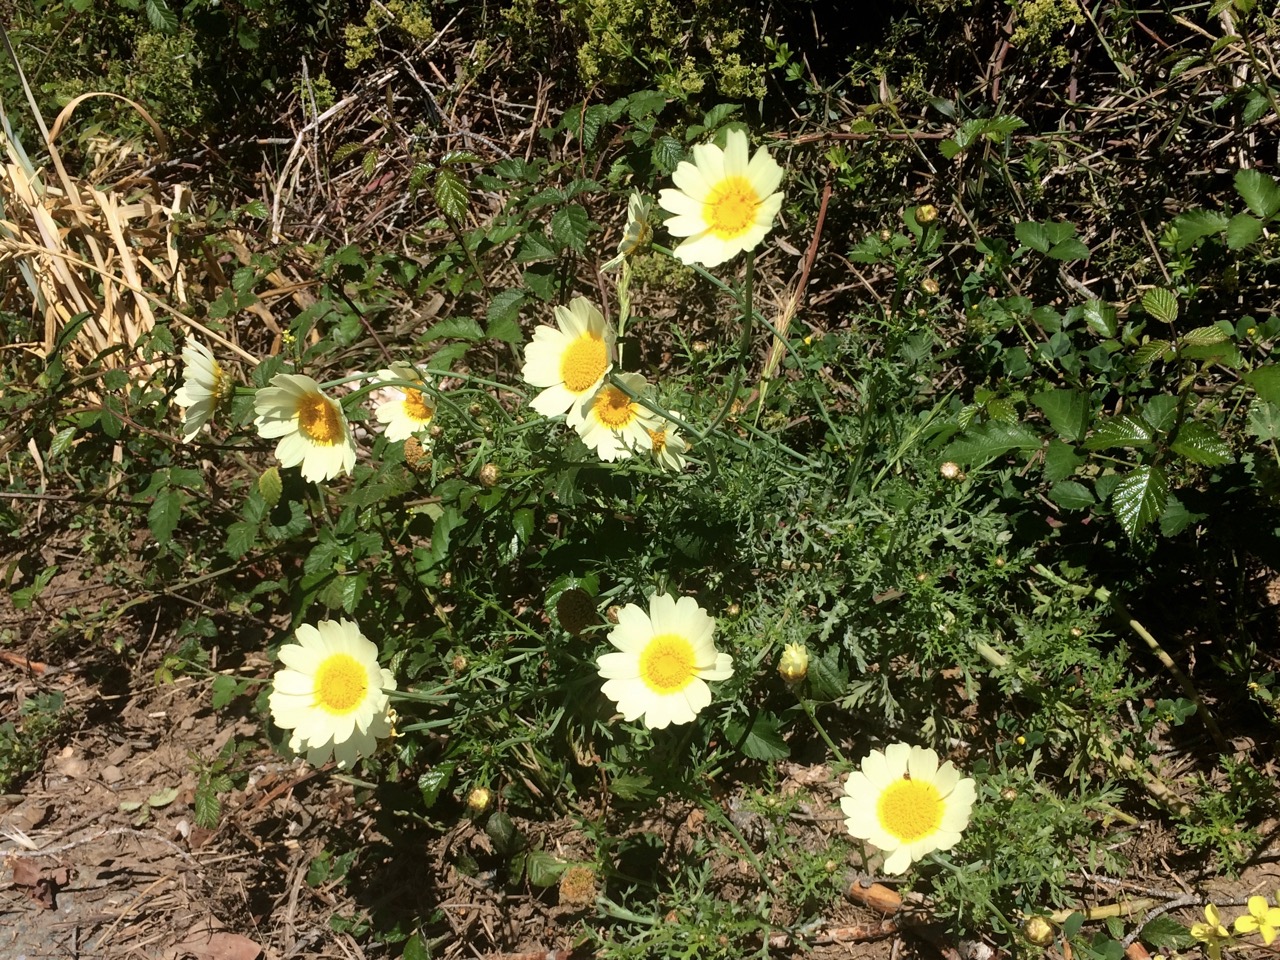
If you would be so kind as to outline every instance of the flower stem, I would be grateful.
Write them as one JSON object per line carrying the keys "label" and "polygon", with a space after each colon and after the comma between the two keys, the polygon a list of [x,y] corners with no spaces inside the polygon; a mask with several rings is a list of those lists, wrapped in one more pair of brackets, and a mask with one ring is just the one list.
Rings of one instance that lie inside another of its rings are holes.
{"label": "flower stem", "polygon": [[838,761],[845,765],[847,761],[842,752],[834,742],[818,719],[810,701],[804,697],[797,697],[803,710],[816,730]]}
{"label": "flower stem", "polygon": [[752,327],[753,307],[754,253],[750,250],[747,254],[745,277],[742,294],[742,333],[739,344],[738,357],[730,390],[720,411],[707,427],[705,433],[709,434],[716,429],[729,413],[737,399],[737,394],[741,385],[743,369],[749,352]]}

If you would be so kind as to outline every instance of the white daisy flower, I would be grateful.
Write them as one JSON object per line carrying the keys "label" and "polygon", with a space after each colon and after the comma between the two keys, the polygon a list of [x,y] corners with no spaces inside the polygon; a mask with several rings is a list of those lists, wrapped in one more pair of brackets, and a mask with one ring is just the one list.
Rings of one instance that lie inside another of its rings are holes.
{"label": "white daisy flower", "polygon": [[182,352],[183,368],[183,383],[175,393],[175,401],[185,408],[183,426],[183,442],[191,442],[230,392],[233,385],[224,368],[213,356],[209,349],[193,338],[189,338]]}
{"label": "white daisy flower", "polygon": [[666,228],[673,236],[686,238],[673,252],[682,262],[714,267],[744,251],[753,249],[764,239],[780,209],[783,196],[778,190],[783,170],[762,147],[749,160],[747,135],[742,130],[730,130],[726,136],[726,146],[723,150],[714,144],[700,144],[693,147],[693,162],[683,161],[677,166],[672,178],[677,188],[660,190],[659,206],[676,215],[666,221]]}
{"label": "white daisy flower", "polygon": [[379,667],[377,646],[363,636],[357,624],[344,619],[337,621],[322,620],[314,626],[301,624],[294,635],[298,643],[283,645],[278,654],[286,667],[274,675],[269,703],[273,721],[281,728],[292,731],[290,746],[295,752],[306,752],[309,763],[320,766],[334,756],[340,768],[350,768],[360,757],[373,755],[379,738],[391,736],[394,716],[384,689],[396,689],[396,682],[390,671]]}
{"label": "white daisy flower", "polygon": [[[595,393],[569,411],[566,422],[577,431],[584,443],[596,452],[600,459],[607,462],[628,458],[637,450],[651,450],[653,441],[652,434],[659,420],[656,415],[613,384],[603,384]],[[617,379],[635,394],[643,396],[650,388],[642,375],[636,374],[619,374]]]}
{"label": "white daisy flower", "polygon": [[653,232],[650,220],[652,204],[637,191],[633,191],[628,201],[628,219],[624,234],[617,247],[617,255],[602,265],[599,270],[606,272],[619,267],[625,259],[652,240]]}
{"label": "white daisy flower", "polygon": [[728,680],[733,673],[731,656],[717,651],[712,640],[716,621],[689,596],[676,600],[664,593],[651,596],[648,614],[636,604],[628,604],[619,611],[617,626],[610,631],[609,642],[621,652],[603,654],[597,661],[599,675],[607,680],[601,691],[615,703],[627,722],[643,716],[644,725],[652,730],[689,722],[712,701],[708,680]]}
{"label": "white daisy flower", "polygon": [[974,779],[962,777],[949,760],[939,766],[937,753],[930,749],[899,743],[888,745],[883,752],[872,751],[845,783],[845,796],[840,801],[849,834],[875,845],[887,855],[883,871],[893,876],[904,873],[911,863],[936,850],[948,850],[957,843],[968,824],[976,793]]}
{"label": "white daisy flower", "polygon": [[522,378],[542,391],[531,402],[531,406],[543,416],[550,417],[565,413],[596,392],[610,368],[610,359],[614,344],[614,334],[601,313],[585,297],[576,297],[568,307],[557,306],[554,311],[559,329],[543,325],[536,329],[532,340],[526,347]]}
{"label": "white daisy flower", "polygon": [[[386,426],[385,437],[392,442],[404,440],[428,430],[435,416],[435,403],[423,390],[415,390],[398,384],[393,387],[396,397],[380,404],[375,411],[375,418]],[[383,381],[403,381],[425,385],[426,381],[409,363],[393,363],[390,368],[379,371],[378,378]]]}
{"label": "white daisy flower", "polygon": [[309,481],[319,482],[353,471],[356,454],[353,438],[341,404],[323,393],[316,381],[305,375],[276,374],[268,387],[260,388],[255,394],[254,405],[257,416],[254,422],[263,438],[280,438],[275,453],[283,467],[300,465],[302,476]]}
{"label": "white daisy flower", "polygon": [[683,471],[686,465],[685,454],[689,448],[688,444],[680,434],[678,426],[665,418],[658,417],[656,426],[649,431],[651,443],[651,453],[654,459],[663,469],[678,472]]}

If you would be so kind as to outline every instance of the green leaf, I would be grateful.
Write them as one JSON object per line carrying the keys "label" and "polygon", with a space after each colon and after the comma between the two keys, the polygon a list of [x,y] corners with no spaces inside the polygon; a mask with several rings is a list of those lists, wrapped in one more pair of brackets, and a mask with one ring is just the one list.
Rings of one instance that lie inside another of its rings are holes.
{"label": "green leaf", "polygon": [[175,32],[179,22],[177,15],[171,10],[163,0],[146,0],[145,11],[149,25],[156,31],[168,34]]}
{"label": "green leaf", "polygon": [[51,460],[62,455],[70,446],[78,431],[75,426],[71,426],[59,431],[54,437],[50,444],[48,456]]}
{"label": "green leaf", "polygon": [[1256,400],[1250,405],[1246,428],[1246,433],[1261,440],[1271,440],[1280,439],[1280,406],[1260,400]]}
{"label": "green leaf", "polygon": [[1202,465],[1213,466],[1229,463],[1234,459],[1230,445],[1208,424],[1196,421],[1184,423],[1170,449],[1191,461]]}
{"label": "green leaf", "polygon": [[1083,305],[1083,317],[1088,327],[1096,333],[1104,337],[1110,338],[1115,336],[1117,331],[1117,316],[1115,308],[1111,305],[1099,300],[1090,300]]}
{"label": "green leaf", "polygon": [[1274,178],[1256,169],[1242,169],[1237,172],[1234,181],[1236,189],[1251,211],[1263,220],[1271,219],[1280,209],[1280,186]]}
{"label": "green leaf", "polygon": [[469,206],[469,193],[466,185],[459,174],[453,168],[442,167],[437,170],[434,185],[434,198],[437,205],[447,218],[459,223],[465,220]]}
{"label": "green leaf", "polygon": [[1195,328],[1180,337],[1181,343],[1193,346],[1210,346],[1226,342],[1229,338],[1228,334],[1218,326],[1208,326]]}
{"label": "green leaf", "polygon": [[1178,397],[1166,394],[1161,394],[1152,397],[1143,407],[1141,411],[1141,418],[1156,431],[1166,431],[1170,429],[1175,421],[1178,407]]}
{"label": "green leaf", "polygon": [[406,940],[401,956],[401,960],[432,960],[430,951],[419,933],[415,933]]}
{"label": "green leaf", "polygon": [[1160,467],[1152,465],[1143,465],[1136,468],[1118,482],[1111,496],[1112,503],[1115,514],[1122,527],[1131,538],[1135,538],[1144,528],[1157,519],[1164,510],[1168,496],[1168,484],[1166,475]]}
{"label": "green leaf", "polygon": [[1228,218],[1220,213],[1203,210],[1191,210],[1178,216],[1172,221],[1178,235],[1176,249],[1181,252],[1191,248],[1201,238],[1222,233],[1228,225]]}
{"label": "green leaf", "polygon": [[180,519],[182,507],[187,497],[182,491],[165,484],[156,494],[148,513],[148,526],[158,543],[169,543]]}
{"label": "green leaf", "polygon": [[521,306],[528,299],[524,290],[514,288],[501,291],[492,297],[486,313],[486,320],[491,325],[496,321],[513,320],[517,317]]}
{"label": "green leaf", "polygon": [[812,700],[825,701],[832,701],[842,698],[848,691],[848,669],[839,663],[839,651],[834,645],[826,649],[820,657],[811,653],[806,691]]}
{"label": "green leaf", "polygon": [[1189,948],[1195,945],[1196,941],[1190,934],[1189,929],[1166,914],[1153,919],[1142,927],[1140,938],[1146,944],[1159,950],[1170,951]]}
{"label": "green leaf", "polygon": [[964,436],[951,443],[946,449],[943,455],[945,459],[954,460],[975,467],[981,466],[1013,450],[1038,450],[1041,446],[1041,437],[1023,423],[988,422],[975,427]]}
{"label": "green leaf", "polygon": [[684,156],[684,148],[681,142],[668,134],[664,134],[655,141],[651,150],[651,156],[654,166],[663,173],[668,173],[675,169]]}
{"label": "green leaf", "polygon": [[[1170,537],[1176,536],[1191,526],[1206,518],[1208,514],[1189,511],[1183,503],[1174,496],[1170,496],[1165,509],[1160,518],[1159,524],[1162,535]],[[1196,708],[1192,703],[1192,712]]]}
{"label": "green leaf", "polygon": [[196,825],[205,829],[213,829],[219,824],[221,812],[221,802],[216,793],[210,790],[198,790],[194,797],[194,812]]}
{"label": "green leaf", "polygon": [[419,776],[417,783],[422,799],[424,808],[429,809],[435,804],[440,794],[448,784],[455,770],[456,765],[451,762],[444,762],[438,764]]}
{"label": "green leaf", "polygon": [[1050,389],[1032,396],[1031,401],[1047,418],[1051,427],[1062,437],[1074,441],[1082,440],[1086,434],[1089,418],[1089,397],[1080,391],[1065,389]]}
{"label": "green leaf", "polygon": [[178,787],[171,787],[156,792],[148,797],[147,802],[150,807],[157,808],[161,808],[169,805],[176,800],[180,791]]}
{"label": "green leaf", "polygon": [[1149,424],[1137,417],[1128,414],[1106,418],[1097,423],[1092,435],[1084,444],[1088,449],[1098,450],[1116,447],[1141,447],[1149,445],[1154,437],[1154,430]]}
{"label": "green leaf", "polygon": [[1019,243],[1043,254],[1048,254],[1051,244],[1044,225],[1034,221],[1024,221],[1015,225],[1015,236]]}
{"label": "green leaf", "polygon": [[445,319],[433,325],[420,337],[422,341],[445,339],[456,339],[470,341],[479,341],[485,339],[485,333],[478,322],[473,318],[465,316],[454,316]]}
{"label": "green leaf", "polygon": [[1240,250],[1255,242],[1261,237],[1264,225],[1262,221],[1246,213],[1239,213],[1230,220],[1227,227],[1226,240],[1228,248],[1232,250]]}
{"label": "green leaf", "polygon": [[590,221],[585,209],[577,204],[570,204],[557,209],[551,219],[552,238],[562,246],[566,246],[580,254],[584,252],[586,241],[590,231]]}
{"label": "green leaf", "polygon": [[259,476],[258,489],[268,507],[273,509],[279,502],[283,488],[278,466],[270,466]]}
{"label": "green leaf", "polygon": [[235,696],[240,685],[235,677],[219,673],[213,680],[211,686],[211,701],[213,709],[218,710],[226,706]]}
{"label": "green leaf", "polygon": [[1176,321],[1178,314],[1178,308],[1177,297],[1173,292],[1163,288],[1152,288],[1143,295],[1141,303],[1144,311],[1149,315],[1158,320],[1170,325]]}
{"label": "green leaf", "polygon": [[733,721],[726,725],[726,732],[732,743],[740,743],[743,754],[749,758],[764,761],[772,761],[786,758],[790,752],[779,731],[779,723],[776,717],[766,712],[756,714],[748,729],[747,722]]}
{"label": "green leaf", "polygon": [[517,851],[519,844],[518,832],[514,823],[508,815],[500,810],[490,815],[485,826],[485,832],[492,841],[496,852],[502,856],[508,856]]}
{"label": "green leaf", "polygon": [[1260,366],[1243,377],[1254,389],[1260,399],[1272,404],[1280,405],[1280,364],[1274,363]]}
{"label": "green leaf", "polygon": [[1056,243],[1047,251],[1047,255],[1052,259],[1063,261],[1083,260],[1088,258],[1090,254],[1089,248],[1079,239],[1072,237]]}
{"label": "green leaf", "polygon": [[1092,491],[1087,487],[1077,481],[1063,480],[1053,485],[1048,492],[1049,498],[1056,504],[1064,509],[1071,510],[1086,509],[1094,505],[1096,501]]}
{"label": "green leaf", "polygon": [[543,850],[530,850],[526,856],[525,861],[525,874],[530,884],[539,887],[549,887],[555,885],[569,865]]}
{"label": "green leaf", "polygon": [[1044,477],[1047,482],[1054,483],[1072,476],[1080,465],[1084,463],[1085,457],[1078,453],[1073,446],[1057,439],[1052,439],[1045,449],[1044,460]]}
{"label": "green leaf", "polygon": [[522,240],[516,252],[515,259],[517,263],[522,263],[553,259],[558,256],[558,250],[545,236],[536,231],[528,231]]}
{"label": "green leaf", "polygon": [[625,801],[635,800],[644,794],[653,780],[648,776],[641,774],[623,774],[614,778],[609,785],[612,795]]}
{"label": "green leaf", "polygon": [[1172,348],[1171,342],[1156,339],[1147,341],[1135,350],[1133,357],[1135,363],[1142,368],[1149,367],[1157,358],[1171,359],[1167,356]]}
{"label": "green leaf", "polygon": [[243,556],[254,547],[257,540],[259,525],[258,521],[238,521],[231,524],[227,529],[227,540],[223,550],[233,559],[238,559]]}

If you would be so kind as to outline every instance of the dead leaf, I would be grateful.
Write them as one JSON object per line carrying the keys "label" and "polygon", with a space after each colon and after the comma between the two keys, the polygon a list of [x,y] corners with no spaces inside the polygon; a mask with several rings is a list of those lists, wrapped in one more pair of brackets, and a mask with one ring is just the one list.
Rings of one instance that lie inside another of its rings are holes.
{"label": "dead leaf", "polygon": [[29,896],[43,908],[49,910],[56,909],[56,898],[59,888],[66,886],[70,882],[72,875],[72,868],[62,865],[41,869],[33,859],[18,858],[13,861],[13,883],[17,886],[25,887]]}
{"label": "dead leaf", "polygon": [[198,960],[258,960],[263,950],[255,943],[246,937],[237,934],[225,932],[214,932],[207,934],[200,934],[177,945],[179,956],[190,956]]}

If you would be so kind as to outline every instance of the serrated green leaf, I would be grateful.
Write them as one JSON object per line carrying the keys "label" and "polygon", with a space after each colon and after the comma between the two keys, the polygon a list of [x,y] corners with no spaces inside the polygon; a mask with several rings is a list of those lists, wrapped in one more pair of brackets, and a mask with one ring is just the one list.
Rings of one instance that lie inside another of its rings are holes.
{"label": "serrated green leaf", "polygon": [[555,885],[569,865],[544,850],[530,850],[526,856],[525,861],[525,875],[531,885],[539,887],[549,887]]}
{"label": "serrated green leaf", "polygon": [[194,798],[194,813],[196,825],[205,829],[213,829],[219,824],[221,813],[221,802],[218,796],[211,791],[196,791]]}
{"label": "serrated green leaf", "polygon": [[156,31],[168,34],[175,32],[179,22],[177,14],[173,12],[163,0],[146,0],[145,11],[149,25]]}
{"label": "serrated green leaf", "polygon": [[552,259],[558,257],[558,250],[544,235],[535,231],[530,231],[525,235],[517,249],[515,259],[517,263],[524,263]]}
{"label": "serrated green leaf", "polygon": [[473,318],[465,316],[454,316],[445,319],[433,325],[420,337],[424,341],[447,339],[454,339],[468,341],[479,341],[485,339],[485,333],[478,322]]}
{"label": "serrated green leaf", "polygon": [[1064,509],[1071,510],[1087,509],[1097,503],[1091,489],[1076,481],[1064,480],[1056,483],[1049,489],[1048,496],[1053,502]]}
{"label": "serrated green leaf", "polygon": [[806,679],[806,692],[811,699],[818,701],[832,701],[842,698],[848,691],[848,669],[839,662],[839,651],[834,645],[826,649],[820,656],[811,654],[808,675]]}
{"label": "serrated green leaf", "polygon": [[457,223],[463,222],[466,218],[469,206],[469,190],[461,177],[453,168],[441,167],[436,172],[434,183],[434,198],[437,205],[444,215]]}
{"label": "serrated green leaf", "polygon": [[1264,221],[1269,219],[1280,211],[1280,186],[1273,177],[1256,169],[1241,169],[1235,174],[1234,182],[1237,191],[1251,211]]}
{"label": "serrated green leaf", "polygon": [[1047,418],[1051,427],[1062,437],[1075,441],[1082,440],[1086,434],[1089,418],[1089,397],[1080,391],[1065,389],[1050,389],[1032,396],[1031,401]]}
{"label": "serrated green leaf", "polygon": [[283,489],[279,468],[276,466],[272,466],[263,471],[258,480],[258,490],[269,508],[274,508],[279,502]]}
{"label": "serrated green leaf", "polygon": [[1020,244],[1043,254],[1048,254],[1051,244],[1044,225],[1034,221],[1024,221],[1015,225],[1015,236]]}
{"label": "serrated green leaf", "polygon": [[649,776],[641,774],[625,774],[615,777],[610,783],[610,793],[620,799],[628,801],[637,799],[645,793],[652,781]]}
{"label": "serrated green leaf", "polygon": [[1164,509],[1168,498],[1168,484],[1166,475],[1160,467],[1152,465],[1141,465],[1119,480],[1111,496],[1112,506],[1118,521],[1130,538],[1136,538],[1141,531],[1160,516]]}
{"label": "serrated green leaf", "polygon": [[48,454],[49,459],[53,459],[59,457],[68,449],[78,432],[76,426],[72,426],[59,431],[54,437],[50,443]]}
{"label": "serrated green leaf", "polygon": [[1190,934],[1189,929],[1168,915],[1162,915],[1151,920],[1142,927],[1140,937],[1143,943],[1162,951],[1170,951],[1190,948],[1197,942]]}
{"label": "serrated green leaf", "polygon": [[1171,324],[1176,321],[1178,314],[1178,308],[1177,297],[1173,292],[1163,288],[1152,288],[1143,295],[1141,303],[1143,309],[1147,314],[1164,323]]}
{"label": "serrated green leaf", "polygon": [[1169,430],[1175,421],[1179,402],[1177,397],[1169,394],[1161,394],[1151,397],[1141,409],[1141,418],[1157,432]]}
{"label": "serrated green leaf", "polygon": [[981,466],[1013,450],[1038,450],[1042,444],[1040,436],[1023,423],[988,422],[975,427],[964,436],[952,442],[943,453],[945,459],[954,460],[975,467]]}
{"label": "serrated green leaf", "polygon": [[419,776],[417,783],[425,809],[429,809],[434,805],[440,794],[448,784],[457,766],[450,761],[438,764]]}
{"label": "serrated green leaf", "polygon": [[679,164],[684,155],[684,148],[681,142],[668,134],[664,134],[657,139],[651,149],[651,156],[654,166],[663,173],[669,173]]}
{"label": "serrated green leaf", "polygon": [[1202,237],[1221,234],[1228,225],[1228,218],[1220,213],[1203,210],[1192,210],[1175,217],[1173,223],[1178,235],[1176,249],[1181,252],[1191,248]]}
{"label": "serrated green leaf", "polygon": [[1195,463],[1208,466],[1215,466],[1231,462],[1234,458],[1230,445],[1208,424],[1196,421],[1192,421],[1183,424],[1171,446],[1172,450]]}
{"label": "serrated green leaf", "polygon": [[1246,433],[1261,440],[1271,440],[1280,439],[1280,406],[1258,399],[1250,405],[1246,428]]}
{"label": "serrated green leaf", "polygon": [[148,525],[157,542],[169,543],[180,519],[182,507],[187,497],[181,491],[165,484],[156,494],[148,513]]}
{"label": "serrated green leaf", "polygon": [[1054,483],[1072,476],[1078,467],[1084,463],[1085,457],[1076,451],[1073,446],[1057,439],[1052,439],[1045,449],[1044,458],[1044,477],[1047,482]]}
{"label": "serrated green leaf", "polygon": [[1052,259],[1063,261],[1070,261],[1086,259],[1090,256],[1090,249],[1077,238],[1072,237],[1056,243],[1047,251],[1047,255]]}
{"label": "serrated green leaf", "polygon": [[1229,339],[1229,335],[1216,325],[1196,328],[1184,334],[1179,340],[1184,344],[1194,346],[1209,346],[1223,343]]}
{"label": "serrated green leaf", "polygon": [[1115,336],[1117,331],[1117,317],[1116,310],[1112,305],[1099,300],[1090,300],[1083,305],[1083,318],[1091,330],[1104,337],[1111,338]]}
{"label": "serrated green leaf", "polygon": [[211,686],[211,704],[214,710],[222,709],[234,698],[239,686],[238,681],[232,676],[220,674],[213,679]]}
{"label": "serrated green leaf", "polygon": [[1164,357],[1172,350],[1172,344],[1164,340],[1149,340],[1137,348],[1134,352],[1133,358],[1135,363],[1144,368],[1150,366],[1156,359]]}
{"label": "serrated green leaf", "polygon": [[252,549],[257,540],[259,525],[257,521],[238,521],[231,524],[227,529],[227,540],[223,550],[233,559],[238,559]]}
{"label": "serrated green leaf", "polygon": [[1136,416],[1124,415],[1109,417],[1097,422],[1093,433],[1085,443],[1087,449],[1098,450],[1116,447],[1141,447],[1149,445],[1154,437],[1153,427]]}
{"label": "serrated green leaf", "polygon": [[780,760],[790,755],[789,748],[780,735],[778,718],[766,712],[760,712],[750,721],[733,721],[726,725],[726,732],[730,740],[735,744],[741,744],[740,748],[745,756],[755,760],[768,761]]}
{"label": "serrated green leaf", "polygon": [[566,246],[580,254],[584,252],[586,241],[590,231],[590,222],[586,210],[578,204],[569,204],[556,210],[551,219],[551,231],[553,239],[562,246]]}
{"label": "serrated green leaf", "polygon": [[501,811],[497,811],[490,815],[485,825],[485,832],[492,841],[496,852],[503,856],[508,856],[517,851],[519,844],[519,836],[515,824],[507,814]]}
{"label": "serrated green leaf", "polygon": [[1226,233],[1226,240],[1228,248],[1232,250],[1241,250],[1258,240],[1262,235],[1264,225],[1262,221],[1246,213],[1239,213],[1229,221]]}

